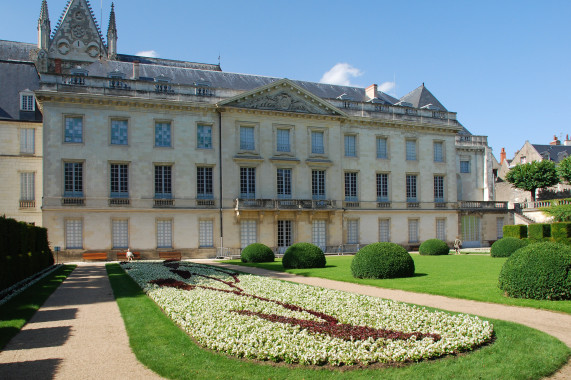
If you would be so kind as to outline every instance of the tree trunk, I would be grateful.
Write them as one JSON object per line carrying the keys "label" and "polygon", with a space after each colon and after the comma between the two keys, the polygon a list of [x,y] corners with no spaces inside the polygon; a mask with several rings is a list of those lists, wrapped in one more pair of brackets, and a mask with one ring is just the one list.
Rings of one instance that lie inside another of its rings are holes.
{"label": "tree trunk", "polygon": [[536,200],[536,192],[537,188],[533,189],[531,191],[531,198],[534,203]]}

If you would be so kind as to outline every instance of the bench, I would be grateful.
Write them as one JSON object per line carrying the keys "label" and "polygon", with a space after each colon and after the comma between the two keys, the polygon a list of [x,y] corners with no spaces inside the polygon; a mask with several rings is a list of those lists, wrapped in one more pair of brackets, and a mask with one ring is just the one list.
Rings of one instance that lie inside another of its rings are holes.
{"label": "bench", "polygon": [[107,252],[90,252],[88,253],[83,253],[82,256],[83,260],[107,260],[108,258]]}
{"label": "bench", "polygon": [[[126,253],[127,252],[117,252],[117,260],[124,261],[126,261],[127,260]],[[141,257],[140,252],[132,252],[134,256],[134,259],[140,259]]]}
{"label": "bench", "polygon": [[162,260],[175,260],[180,261],[182,257],[181,256],[181,252],[171,251],[167,252],[159,252],[159,258]]}

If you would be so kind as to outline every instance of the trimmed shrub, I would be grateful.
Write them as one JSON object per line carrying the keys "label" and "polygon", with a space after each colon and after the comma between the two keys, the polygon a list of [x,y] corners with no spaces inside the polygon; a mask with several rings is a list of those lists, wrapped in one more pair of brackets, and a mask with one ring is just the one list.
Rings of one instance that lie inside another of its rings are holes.
{"label": "trimmed shrub", "polygon": [[512,237],[520,239],[528,237],[527,236],[527,226],[525,225],[504,225],[503,228],[503,237]]}
{"label": "trimmed shrub", "polygon": [[508,297],[554,300],[566,300],[571,299],[571,248],[565,245],[547,242],[529,245],[516,251],[507,260],[502,267],[499,278],[499,287]]}
{"label": "trimmed shrub", "polygon": [[571,236],[571,222],[557,222],[551,224],[551,236],[553,241],[557,243],[569,244],[569,239]]}
{"label": "trimmed shrub", "polygon": [[273,262],[275,259],[275,254],[270,248],[263,244],[259,243],[253,243],[244,248],[241,253],[241,261],[245,263]]}
{"label": "trimmed shrub", "polygon": [[407,250],[398,244],[386,242],[380,242],[367,245],[359,250],[354,257],[351,264],[351,270],[354,278],[376,278],[380,279],[391,278],[410,277],[414,275],[415,269],[414,262]]}
{"label": "trimmed shrub", "polygon": [[515,251],[528,245],[528,241],[511,237],[505,237],[498,240],[492,244],[490,252],[492,257],[508,257],[512,255]]}
{"label": "trimmed shrub", "polygon": [[285,269],[317,268],[323,268],[326,264],[326,259],[324,253],[318,246],[308,243],[296,243],[287,248],[282,259],[282,264]]}
{"label": "trimmed shrub", "polygon": [[551,228],[550,224],[544,224],[538,223],[536,224],[532,224],[528,225],[528,239],[535,242],[539,242],[544,241],[544,238],[549,238],[551,235]]}
{"label": "trimmed shrub", "polygon": [[450,250],[447,244],[443,241],[439,239],[429,239],[422,243],[419,248],[419,253],[422,255],[448,255]]}

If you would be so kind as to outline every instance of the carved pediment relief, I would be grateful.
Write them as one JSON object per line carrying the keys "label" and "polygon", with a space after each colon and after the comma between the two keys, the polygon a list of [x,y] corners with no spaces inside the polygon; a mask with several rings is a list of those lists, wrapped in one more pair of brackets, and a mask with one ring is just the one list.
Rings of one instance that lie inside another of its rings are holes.
{"label": "carved pediment relief", "polygon": [[345,116],[342,112],[330,104],[298,86],[286,79],[281,80],[219,103],[220,105],[239,108],[288,112],[312,114],[322,115]]}

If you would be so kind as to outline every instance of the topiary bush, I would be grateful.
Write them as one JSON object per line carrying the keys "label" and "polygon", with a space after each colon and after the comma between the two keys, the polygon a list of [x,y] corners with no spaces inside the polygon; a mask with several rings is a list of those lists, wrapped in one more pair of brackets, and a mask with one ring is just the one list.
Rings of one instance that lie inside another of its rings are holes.
{"label": "topiary bush", "polygon": [[527,241],[519,239],[512,237],[505,237],[498,240],[492,244],[490,252],[492,257],[509,257],[517,250],[528,245]]}
{"label": "topiary bush", "polygon": [[528,237],[527,232],[527,225],[504,225],[503,228],[503,237],[512,237],[520,239]]}
{"label": "topiary bush", "polygon": [[308,243],[296,243],[287,248],[282,259],[282,264],[285,269],[315,268],[323,268],[326,264],[326,259],[324,253],[318,246]]}
{"label": "topiary bush", "polygon": [[528,239],[533,242],[538,242],[545,241],[545,238],[549,238],[551,235],[551,225],[549,224],[535,223],[537,224],[532,224],[528,225]]}
{"label": "topiary bush", "polygon": [[420,245],[419,250],[420,255],[448,255],[450,250],[447,244],[443,241],[439,239],[430,239],[425,241]]}
{"label": "topiary bush", "polygon": [[558,243],[569,244],[569,237],[571,237],[571,223],[567,222],[557,222],[551,224],[551,236],[554,242]]}
{"label": "topiary bush", "polygon": [[499,288],[503,290],[508,297],[525,298],[553,300],[571,300],[571,248],[565,245],[547,242],[527,246],[516,251],[509,257],[502,267],[499,278]]}
{"label": "topiary bush", "polygon": [[415,269],[414,262],[407,250],[398,244],[386,242],[380,242],[367,245],[359,250],[354,257],[351,263],[351,270],[354,278],[376,278],[380,279],[391,278],[410,277],[414,275]]}
{"label": "topiary bush", "polygon": [[270,248],[263,244],[259,243],[253,243],[244,248],[241,253],[241,261],[245,263],[273,262],[275,259],[275,254]]}

